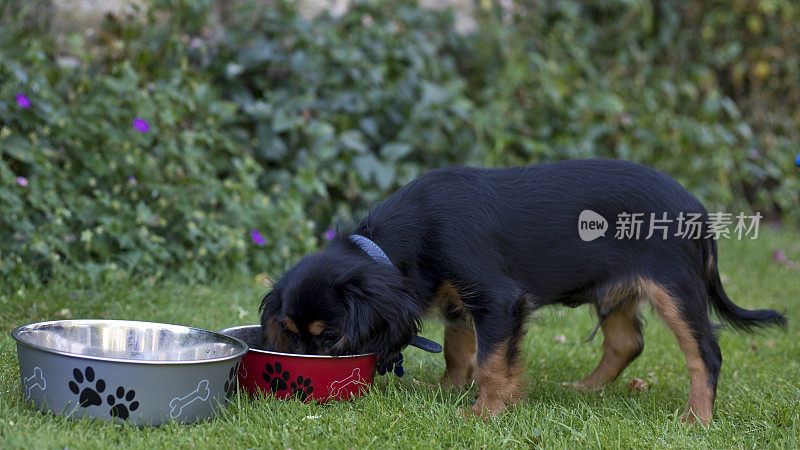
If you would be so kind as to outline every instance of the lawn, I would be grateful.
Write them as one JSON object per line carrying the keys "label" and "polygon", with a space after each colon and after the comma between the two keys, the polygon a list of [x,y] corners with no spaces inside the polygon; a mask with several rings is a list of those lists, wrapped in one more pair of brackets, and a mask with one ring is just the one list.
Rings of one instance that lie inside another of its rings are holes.
{"label": "lawn", "polygon": [[[800,260],[800,232],[770,230],[762,229],[758,240],[721,242],[720,263],[728,295],[743,307],[773,307],[785,311],[790,322],[786,331],[769,330],[759,335],[746,335],[724,328],[720,333],[723,362],[713,423],[709,429],[683,426],[678,419],[688,395],[688,377],[682,355],[673,337],[650,310],[646,313],[645,351],[615,382],[601,393],[582,394],[560,386],[562,381],[578,379],[590,371],[600,358],[602,337],[584,345],[595,323],[588,309],[551,308],[537,312],[531,320],[523,351],[531,390],[523,403],[501,418],[486,422],[462,417],[457,410],[472,403],[475,393],[440,389],[436,383],[444,368],[443,358],[413,349],[406,350],[405,378],[380,377],[366,397],[347,402],[322,405],[249,398],[237,394],[227,409],[212,421],[188,426],[173,423],[159,428],[141,428],[81,420],[68,420],[38,413],[24,403],[20,393],[16,351],[10,329],[29,322],[62,318],[119,318],[184,324],[210,329],[257,322],[257,305],[265,290],[252,276],[235,275],[206,286],[166,283],[129,282],[80,289],[61,282],[0,297],[0,433],[3,448],[28,447],[268,447],[463,447],[529,446],[546,447],[794,447],[800,446],[800,334],[796,312],[800,310],[800,278],[797,270],[773,260],[773,250],[781,247],[790,260]],[[647,390],[629,393],[625,382],[635,377],[647,381]],[[424,335],[441,342],[442,327],[426,321]]]}

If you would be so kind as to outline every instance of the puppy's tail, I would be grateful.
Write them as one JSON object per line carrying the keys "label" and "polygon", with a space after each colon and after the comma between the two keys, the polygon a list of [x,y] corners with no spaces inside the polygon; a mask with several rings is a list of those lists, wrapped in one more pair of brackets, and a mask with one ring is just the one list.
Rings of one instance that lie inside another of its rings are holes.
{"label": "puppy's tail", "polygon": [[743,331],[752,332],[759,328],[777,325],[784,327],[787,321],[783,314],[771,309],[748,310],[740,307],[731,301],[723,288],[718,269],[717,248],[716,240],[707,238],[703,245],[703,255],[705,274],[704,278],[710,301],[710,304],[720,317],[728,322],[734,327]]}

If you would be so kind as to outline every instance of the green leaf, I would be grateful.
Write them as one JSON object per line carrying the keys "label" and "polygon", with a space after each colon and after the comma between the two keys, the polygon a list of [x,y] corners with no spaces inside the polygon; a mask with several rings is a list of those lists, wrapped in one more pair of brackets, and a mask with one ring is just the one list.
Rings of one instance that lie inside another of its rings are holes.
{"label": "green leaf", "polygon": [[35,151],[35,147],[28,140],[21,136],[17,135],[12,135],[0,144],[0,150],[5,154],[18,161],[28,163],[34,163],[36,158],[32,152]]}
{"label": "green leaf", "polygon": [[265,62],[273,60],[278,56],[278,45],[276,42],[267,40],[263,38],[258,38],[252,45],[241,51],[238,57],[239,64],[245,68],[243,69],[248,69]]}
{"label": "green leaf", "polygon": [[380,147],[380,156],[385,160],[389,162],[395,162],[408,155],[414,149],[410,144],[402,142],[389,142]]}
{"label": "green leaf", "polygon": [[285,143],[277,136],[275,134],[270,125],[265,122],[257,122],[255,132],[259,145],[258,147],[259,151],[258,153],[261,158],[267,161],[277,161],[284,157],[288,149]]}
{"label": "green leaf", "polygon": [[361,130],[369,137],[373,139],[378,139],[381,137],[377,134],[379,133],[377,122],[374,117],[364,117],[359,120],[359,125]]}
{"label": "green leaf", "polygon": [[395,177],[395,166],[391,164],[380,164],[380,163],[375,166],[373,177],[378,187],[382,190],[387,190],[394,183]]}
{"label": "green leaf", "polygon": [[[364,153],[368,151],[368,147],[364,140],[364,136],[360,131],[356,130],[349,130],[340,134],[340,140],[342,144],[346,149],[353,150],[359,153]],[[370,154],[373,158],[375,157]]]}
{"label": "green leaf", "polygon": [[357,173],[363,182],[368,183],[372,180],[379,164],[380,164],[376,157],[371,153],[366,153],[361,155],[360,155],[353,159],[353,165],[355,168]]}

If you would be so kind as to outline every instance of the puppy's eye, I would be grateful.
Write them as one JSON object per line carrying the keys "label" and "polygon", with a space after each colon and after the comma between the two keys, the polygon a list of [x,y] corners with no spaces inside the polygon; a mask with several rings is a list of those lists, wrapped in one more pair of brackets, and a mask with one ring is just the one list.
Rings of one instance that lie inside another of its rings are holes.
{"label": "puppy's eye", "polygon": [[322,333],[322,338],[323,342],[329,342],[331,343],[337,340],[338,336],[339,335],[335,332],[329,330]]}
{"label": "puppy's eye", "polygon": [[338,332],[333,331],[329,330],[324,332],[320,336],[320,346],[326,351],[330,351],[336,343],[339,338]]}

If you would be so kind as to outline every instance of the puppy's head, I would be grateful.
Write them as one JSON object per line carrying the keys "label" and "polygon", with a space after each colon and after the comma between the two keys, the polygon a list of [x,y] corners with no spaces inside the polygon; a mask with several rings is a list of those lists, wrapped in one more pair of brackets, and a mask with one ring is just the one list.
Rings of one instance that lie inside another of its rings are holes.
{"label": "puppy's head", "polygon": [[384,365],[412,340],[417,332],[422,311],[419,302],[415,299],[408,280],[393,267],[373,261],[368,255],[348,242],[339,242],[322,252],[304,257],[280,279],[263,299],[260,307],[264,344],[272,350],[296,353],[341,355],[377,352],[379,365]]}

